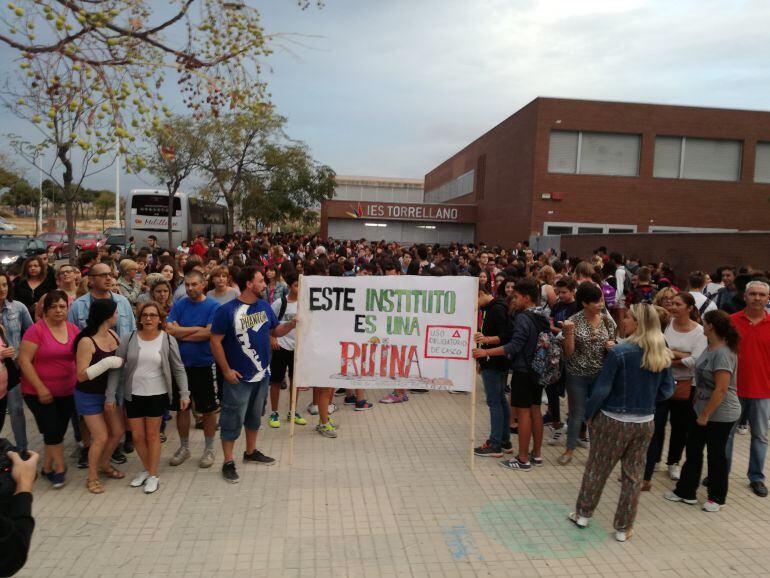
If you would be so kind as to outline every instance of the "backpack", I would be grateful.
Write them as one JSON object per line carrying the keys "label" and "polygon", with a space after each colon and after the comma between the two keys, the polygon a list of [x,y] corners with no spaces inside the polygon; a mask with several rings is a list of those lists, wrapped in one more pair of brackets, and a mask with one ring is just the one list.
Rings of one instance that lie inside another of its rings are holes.
{"label": "backpack", "polygon": [[616,300],[617,290],[610,284],[605,280],[600,285],[602,293],[604,298],[604,302],[606,307],[614,307],[616,304]]}
{"label": "backpack", "polygon": [[280,309],[277,317],[278,321],[282,320],[285,314],[287,308],[288,300],[286,296],[284,296],[280,298],[281,302]]}
{"label": "backpack", "polygon": [[[532,359],[530,363],[530,368],[537,376],[539,385],[544,387],[552,384],[556,382],[561,378],[563,366],[562,364],[563,342],[563,337],[554,334],[548,329],[538,334],[536,348]],[[533,325],[536,326],[529,313],[526,313]]]}
{"label": "backpack", "polygon": [[633,303],[641,303],[652,304],[653,298],[656,292],[652,286],[648,285],[643,285],[645,286],[640,286],[634,289],[633,293],[634,297]]}

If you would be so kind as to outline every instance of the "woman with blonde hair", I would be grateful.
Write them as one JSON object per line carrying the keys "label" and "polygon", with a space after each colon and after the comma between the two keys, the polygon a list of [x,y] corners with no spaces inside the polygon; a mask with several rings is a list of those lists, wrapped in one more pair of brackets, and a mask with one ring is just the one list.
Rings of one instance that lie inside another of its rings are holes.
{"label": "woman with blonde hair", "polygon": [[553,286],[555,281],[555,270],[551,266],[546,264],[545,266],[541,267],[538,273],[537,278],[540,288],[540,306],[547,310],[548,315],[558,299],[558,296]]}
{"label": "woman with blonde hair", "polygon": [[569,517],[578,527],[585,528],[597,506],[608,477],[619,460],[622,464],[622,486],[614,521],[617,541],[624,542],[632,536],[648,445],[653,433],[653,424],[656,402],[671,396],[674,390],[674,381],[671,369],[672,355],[666,344],[655,308],[646,304],[634,304],[624,322],[628,338],[609,352],[586,405],[586,417],[591,433],[591,448],[575,510]]}
{"label": "woman with blonde hair", "polygon": [[673,315],[673,299],[679,292],[674,288],[669,286],[660,289],[655,295],[652,301],[653,305],[664,307],[669,313]]}

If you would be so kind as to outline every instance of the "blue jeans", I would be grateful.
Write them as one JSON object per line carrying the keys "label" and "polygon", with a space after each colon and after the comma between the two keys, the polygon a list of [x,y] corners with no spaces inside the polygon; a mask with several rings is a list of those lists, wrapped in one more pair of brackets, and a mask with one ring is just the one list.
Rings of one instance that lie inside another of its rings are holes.
{"label": "blue jeans", "polygon": [[587,400],[598,374],[590,376],[579,376],[567,374],[566,384],[567,398],[568,404],[567,435],[566,446],[568,450],[575,450],[579,434],[583,423],[585,419],[585,409]]}
{"label": "blue jeans", "polygon": [[[763,472],[768,444],[768,419],[770,415],[770,399],[744,398],[740,398],[743,413],[749,422],[751,436],[748,472],[748,478],[750,482],[764,482],[765,476]],[[734,434],[739,420],[732,429],[727,444],[726,451],[728,463],[728,472],[731,468]]]}
{"label": "blue jeans", "polygon": [[260,429],[262,416],[269,389],[269,377],[267,374],[260,382],[239,382],[235,384],[225,381],[223,389],[220,419],[220,433],[222,441],[236,441],[240,435],[242,427],[255,431]]}
{"label": "blue jeans", "polygon": [[20,450],[24,450],[28,448],[28,443],[26,431],[26,421],[24,411],[24,405],[21,390],[21,385],[18,385],[9,391],[7,395],[8,411],[10,415],[11,428],[13,432],[15,444]]}
{"label": "blue jeans", "polygon": [[492,446],[499,448],[504,443],[510,443],[510,406],[505,392],[508,370],[482,369],[481,375],[485,391],[486,400],[490,414],[490,423],[491,429],[489,441]]}

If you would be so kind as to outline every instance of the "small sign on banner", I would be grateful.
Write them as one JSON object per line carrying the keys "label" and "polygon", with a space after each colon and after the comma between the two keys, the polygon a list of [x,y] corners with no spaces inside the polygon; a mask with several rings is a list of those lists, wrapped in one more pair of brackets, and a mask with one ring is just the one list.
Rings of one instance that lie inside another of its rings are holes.
{"label": "small sign on banner", "polygon": [[427,325],[426,330],[425,352],[424,357],[430,358],[464,360],[468,360],[470,356],[471,328],[466,326],[442,325]]}

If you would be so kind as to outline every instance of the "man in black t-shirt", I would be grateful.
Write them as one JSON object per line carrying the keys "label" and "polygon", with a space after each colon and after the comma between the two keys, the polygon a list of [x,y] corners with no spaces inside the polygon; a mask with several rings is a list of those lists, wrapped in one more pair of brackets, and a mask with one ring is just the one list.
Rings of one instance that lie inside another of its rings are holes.
{"label": "man in black t-shirt", "polygon": [[[484,386],[485,394],[490,413],[491,434],[488,440],[473,451],[476,455],[486,457],[502,457],[503,453],[512,453],[512,446],[510,440],[510,408],[505,392],[509,363],[507,357],[479,357],[478,361]],[[482,347],[503,345],[511,339],[512,327],[505,300],[493,297],[486,289],[479,289],[478,304],[483,316],[481,331],[476,333],[474,341]]]}

